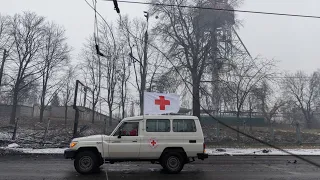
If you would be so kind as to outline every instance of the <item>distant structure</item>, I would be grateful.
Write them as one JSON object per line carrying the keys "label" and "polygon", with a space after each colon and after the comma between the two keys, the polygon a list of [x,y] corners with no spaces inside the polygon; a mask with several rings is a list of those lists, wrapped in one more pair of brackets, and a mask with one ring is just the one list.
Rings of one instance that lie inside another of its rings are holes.
{"label": "distant structure", "polygon": [[194,19],[199,22],[199,25],[203,31],[215,34],[212,41],[214,47],[210,57],[212,61],[211,68],[210,66],[211,74],[211,101],[212,106],[208,108],[216,114],[221,111],[221,105],[219,77],[219,72],[225,72],[229,71],[232,66],[231,61],[235,52],[239,53],[243,56],[251,56],[237,33],[234,28],[235,23],[235,16],[233,7],[230,5],[229,0],[208,0],[202,4],[199,4],[199,6],[211,8],[214,9],[203,9],[199,10],[199,15]]}

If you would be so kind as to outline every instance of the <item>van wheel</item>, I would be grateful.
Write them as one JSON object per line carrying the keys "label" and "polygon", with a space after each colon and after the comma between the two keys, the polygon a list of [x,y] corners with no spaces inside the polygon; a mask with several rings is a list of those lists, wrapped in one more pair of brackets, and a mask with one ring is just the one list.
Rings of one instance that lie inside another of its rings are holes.
{"label": "van wheel", "polygon": [[76,156],[74,163],[74,166],[77,172],[83,174],[89,174],[95,172],[99,167],[99,166],[96,154],[90,151],[82,151],[84,152],[79,152]]}
{"label": "van wheel", "polygon": [[165,154],[162,160],[161,164],[165,170],[169,173],[176,174],[174,173],[178,173],[183,169],[184,163],[183,158],[181,154],[177,152],[169,152]]}

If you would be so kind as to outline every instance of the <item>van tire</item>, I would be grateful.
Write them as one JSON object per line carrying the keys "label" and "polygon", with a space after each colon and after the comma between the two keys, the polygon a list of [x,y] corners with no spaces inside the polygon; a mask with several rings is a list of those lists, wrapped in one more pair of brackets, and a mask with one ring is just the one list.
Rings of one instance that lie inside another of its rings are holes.
{"label": "van tire", "polygon": [[97,156],[94,152],[90,151],[82,151],[77,154],[75,159],[74,162],[74,166],[77,172],[81,174],[90,174],[97,171],[97,169],[99,169],[98,157]]}
{"label": "van tire", "polygon": [[178,152],[169,152],[165,154],[164,155],[161,161],[161,165],[167,172],[171,174],[175,174],[180,173],[184,166],[184,160],[182,154]]}

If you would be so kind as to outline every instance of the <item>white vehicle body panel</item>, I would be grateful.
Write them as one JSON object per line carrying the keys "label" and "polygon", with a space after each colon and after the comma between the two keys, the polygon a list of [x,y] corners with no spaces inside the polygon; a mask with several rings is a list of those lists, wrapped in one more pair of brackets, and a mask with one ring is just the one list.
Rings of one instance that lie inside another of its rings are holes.
{"label": "white vehicle body panel", "polygon": [[[73,139],[73,142],[78,142],[72,149],[76,150],[81,147],[96,147],[101,154],[102,158],[110,160],[115,159],[139,159],[143,160],[154,159],[158,159],[166,148],[183,148],[189,158],[192,157],[197,157],[197,153],[203,153],[203,148],[204,138],[200,122],[197,117],[191,116],[169,115],[150,115],[144,116],[131,117],[123,119],[109,136],[103,135],[97,135]],[[146,123],[147,119],[170,119],[170,132],[147,132],[146,127]],[[191,119],[195,121],[196,132],[173,132],[173,119]],[[124,122],[139,122],[138,132],[138,136],[124,136],[118,137],[118,130]]]}

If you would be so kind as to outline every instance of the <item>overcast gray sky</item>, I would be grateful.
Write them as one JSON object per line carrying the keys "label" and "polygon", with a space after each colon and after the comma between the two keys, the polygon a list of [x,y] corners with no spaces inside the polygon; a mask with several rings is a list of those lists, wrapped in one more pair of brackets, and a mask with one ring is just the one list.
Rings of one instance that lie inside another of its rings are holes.
{"label": "overcast gray sky", "polygon": [[[320,31],[320,19],[312,19],[291,17],[287,17],[264,15],[241,13],[237,13],[238,18],[242,21],[243,26],[238,30],[240,35],[250,52],[254,56],[258,55],[268,58],[273,58],[279,61],[279,69],[289,71],[304,70],[310,72],[320,68],[319,53]],[[25,11],[32,11],[40,15],[47,17],[47,19],[62,25],[66,28],[69,44],[74,48],[73,57],[75,61],[80,50],[87,37],[93,33],[93,12],[87,5],[84,0],[0,0],[0,13],[11,15]],[[320,4],[320,0],[242,0],[245,2],[237,9],[247,10],[277,12],[299,14],[315,15],[320,16],[319,8]],[[139,17],[143,18],[143,11],[147,10],[147,6],[141,5],[128,4],[118,3],[122,14],[127,14],[131,17]],[[118,17],[113,8],[112,2],[107,2],[98,0],[98,11],[105,16],[107,20],[114,20]]]}

